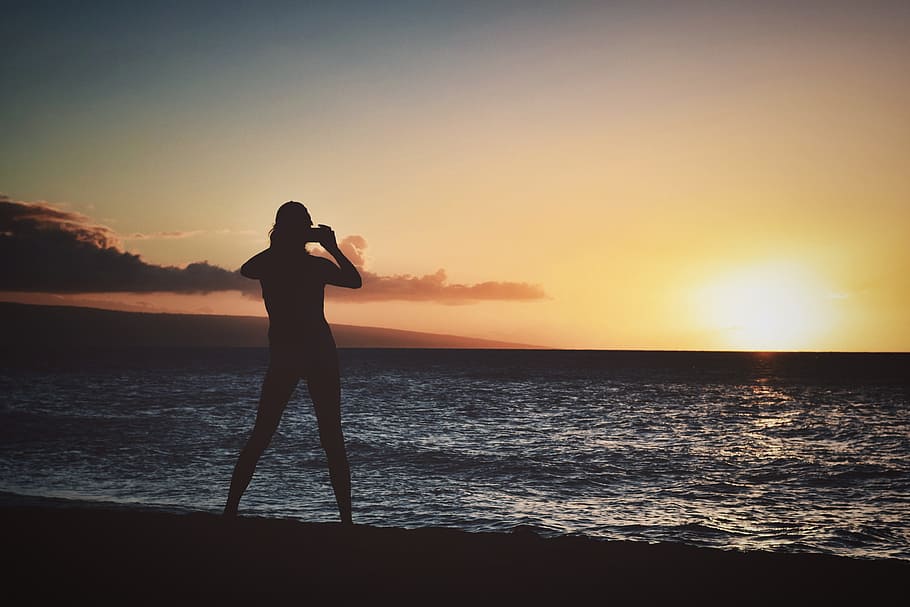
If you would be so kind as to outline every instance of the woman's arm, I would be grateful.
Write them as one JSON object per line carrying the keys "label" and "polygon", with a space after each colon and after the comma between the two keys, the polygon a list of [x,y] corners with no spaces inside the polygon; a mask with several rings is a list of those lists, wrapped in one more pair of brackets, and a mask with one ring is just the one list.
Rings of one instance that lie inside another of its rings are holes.
{"label": "woman's arm", "polygon": [[338,265],[333,272],[331,272],[327,278],[327,284],[356,289],[362,287],[362,279],[357,269],[343,253],[337,244],[334,232],[330,227],[320,224],[324,234],[319,242],[328,253],[334,258]]}
{"label": "woman's arm", "polygon": [[269,254],[269,250],[266,249],[253,257],[243,264],[240,269],[240,273],[245,277],[252,279],[261,279],[265,272],[265,267]]}

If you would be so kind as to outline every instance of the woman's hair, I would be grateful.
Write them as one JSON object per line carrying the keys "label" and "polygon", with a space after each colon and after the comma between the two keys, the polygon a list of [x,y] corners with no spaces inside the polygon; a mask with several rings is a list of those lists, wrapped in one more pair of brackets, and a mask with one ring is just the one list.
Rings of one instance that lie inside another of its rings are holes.
{"label": "woman's hair", "polygon": [[281,205],[276,214],[276,220],[270,232],[270,242],[273,247],[282,248],[288,248],[296,244],[301,250],[305,250],[300,239],[302,232],[312,226],[312,220],[308,211],[302,203],[295,201],[288,201]]}

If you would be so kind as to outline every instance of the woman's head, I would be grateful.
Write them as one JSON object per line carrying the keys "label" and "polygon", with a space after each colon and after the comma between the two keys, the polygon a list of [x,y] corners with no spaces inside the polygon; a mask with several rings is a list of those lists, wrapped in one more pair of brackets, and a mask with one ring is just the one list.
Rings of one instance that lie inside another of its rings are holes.
{"label": "woman's head", "polygon": [[302,203],[295,201],[288,201],[281,205],[276,214],[275,227],[286,227],[290,229],[301,229],[310,227],[312,224],[312,220],[308,211]]}
{"label": "woman's head", "polygon": [[288,201],[281,205],[277,211],[275,223],[270,234],[271,245],[286,246],[301,242],[300,238],[312,225],[312,220],[308,211],[302,203],[295,201]]}

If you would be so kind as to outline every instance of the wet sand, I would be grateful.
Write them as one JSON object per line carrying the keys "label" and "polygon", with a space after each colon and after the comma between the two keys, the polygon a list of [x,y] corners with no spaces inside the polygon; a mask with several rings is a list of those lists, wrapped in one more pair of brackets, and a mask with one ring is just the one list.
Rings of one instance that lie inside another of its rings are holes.
{"label": "wet sand", "polygon": [[910,578],[910,561],[856,559],[826,555],[728,551],[673,544],[653,544],[574,537],[543,538],[521,528],[511,533],[475,533],[439,528],[406,529],[357,525],[348,529],[338,524],[246,517],[231,520],[209,513],[174,514],[154,511],[92,507],[47,507],[15,506],[2,508],[4,548],[4,595],[18,598],[10,604],[107,604],[134,605],[305,604],[319,600],[343,604],[582,604],[762,604],[817,604],[831,600],[877,604],[896,592],[902,595]]}

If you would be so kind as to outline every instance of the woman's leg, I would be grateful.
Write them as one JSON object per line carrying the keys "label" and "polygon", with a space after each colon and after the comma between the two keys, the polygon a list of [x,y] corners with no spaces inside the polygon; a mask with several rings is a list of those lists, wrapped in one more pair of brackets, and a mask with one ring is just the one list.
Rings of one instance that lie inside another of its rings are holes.
{"label": "woman's leg", "polygon": [[264,380],[254,428],[236,463],[232,478],[224,514],[230,516],[236,516],[241,497],[251,480],[260,457],[268,445],[280,421],[283,412],[297,384],[299,377],[296,373],[288,370],[277,370],[270,367]]}
{"label": "woman's leg", "polygon": [[351,481],[349,464],[347,458],[341,421],[341,409],[340,380],[336,370],[313,373],[307,381],[308,388],[313,402],[318,424],[320,439],[326,454],[330,477],[342,523],[352,525]]}

